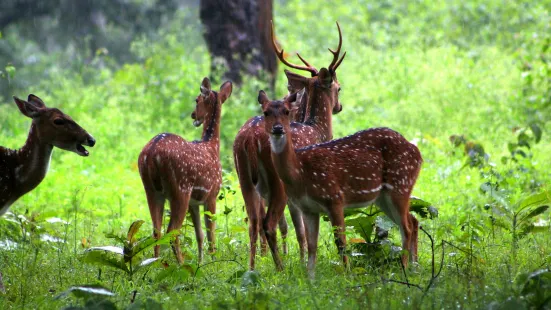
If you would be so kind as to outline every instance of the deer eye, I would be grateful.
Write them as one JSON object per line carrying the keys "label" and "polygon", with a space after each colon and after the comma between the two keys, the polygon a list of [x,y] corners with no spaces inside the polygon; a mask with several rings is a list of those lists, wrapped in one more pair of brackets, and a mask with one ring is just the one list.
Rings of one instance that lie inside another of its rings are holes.
{"label": "deer eye", "polygon": [[263,113],[265,117],[267,117],[271,114],[267,111],[264,111]]}
{"label": "deer eye", "polygon": [[286,110],[285,108],[284,113],[287,117],[290,113],[291,112],[287,109]]}
{"label": "deer eye", "polygon": [[341,87],[339,87],[338,90],[339,93],[341,91]]}
{"label": "deer eye", "polygon": [[55,125],[63,125],[65,124],[65,120],[60,118],[56,119],[53,121]]}

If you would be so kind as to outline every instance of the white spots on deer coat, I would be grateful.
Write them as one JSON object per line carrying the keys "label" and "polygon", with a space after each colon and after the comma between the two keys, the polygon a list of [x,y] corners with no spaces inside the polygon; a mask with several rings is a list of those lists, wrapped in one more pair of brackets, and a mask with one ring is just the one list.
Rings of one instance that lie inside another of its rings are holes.
{"label": "white spots on deer coat", "polygon": [[373,128],[339,139],[302,148],[295,149],[297,161],[305,170],[300,175],[302,185],[296,184],[288,184],[288,195],[299,202],[299,197],[307,195],[310,200],[315,200],[319,203],[329,200],[342,205],[361,205],[375,200],[381,192],[395,193],[409,197],[419,171],[422,160],[418,149],[397,132],[387,128]]}

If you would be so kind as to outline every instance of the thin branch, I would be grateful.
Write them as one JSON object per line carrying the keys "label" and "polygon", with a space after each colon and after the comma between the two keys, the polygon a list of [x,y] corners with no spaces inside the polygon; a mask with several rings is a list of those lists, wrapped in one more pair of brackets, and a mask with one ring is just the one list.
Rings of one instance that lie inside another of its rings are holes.
{"label": "thin branch", "polygon": [[232,262],[237,264],[243,269],[245,269],[245,267],[239,262],[235,259],[228,259],[226,260],[217,260],[206,263],[202,265],[199,265],[196,269],[193,276],[192,286],[194,286],[195,280],[199,270],[201,268],[211,264],[217,263]]}

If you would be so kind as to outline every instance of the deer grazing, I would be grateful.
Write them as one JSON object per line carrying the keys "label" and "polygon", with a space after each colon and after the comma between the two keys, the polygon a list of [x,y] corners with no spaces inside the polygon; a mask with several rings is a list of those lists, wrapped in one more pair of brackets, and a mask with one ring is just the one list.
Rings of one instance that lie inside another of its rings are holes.
{"label": "deer grazing", "polygon": [[[403,249],[408,250],[410,260],[417,261],[417,240],[418,222],[409,211],[409,201],[411,192],[419,173],[422,162],[421,155],[417,147],[409,142],[400,134],[388,128],[374,128],[358,132],[344,138],[296,149],[293,137],[294,133],[289,116],[290,112],[297,107],[293,103],[294,97],[290,96],[284,101],[270,101],[264,92],[260,91],[258,100],[262,107],[266,132],[270,134],[271,156],[278,175],[284,184],[286,193],[291,204],[295,205],[302,211],[307,232],[308,260],[308,270],[313,277],[316,258],[320,213],[327,213],[335,232],[336,245],[345,265],[349,263],[344,253],[346,242],[345,233],[344,208],[366,207],[374,203],[400,228]],[[402,262],[406,267],[408,262],[406,253],[402,257]]]}
{"label": "deer grazing", "polygon": [[[253,117],[243,125],[236,137],[233,146],[234,160],[249,220],[250,255],[249,264],[250,269],[255,269],[256,241],[260,233],[263,250],[267,240],[276,266],[279,271],[283,268],[277,245],[276,228],[279,223],[283,239],[283,251],[286,252],[285,240],[287,233],[287,224],[283,215],[284,210],[287,200],[283,185],[277,176],[270,152],[269,136],[264,129],[264,116]],[[312,74],[310,78],[299,75],[286,70],[289,90],[293,92],[304,89],[304,94],[299,98],[294,97],[301,108],[296,110],[293,115],[295,120],[304,120],[303,124],[294,122],[289,125],[293,133],[292,138],[295,145],[300,147],[332,139],[332,114],[336,114],[343,110],[338,98],[340,87],[337,79],[336,71],[347,53],[340,56],[342,41],[342,34],[338,24],[339,40],[337,51],[330,50],[333,55],[333,59],[329,66],[318,70],[297,54],[304,66],[290,63],[285,59],[283,50],[279,50],[275,41],[274,30],[272,24],[272,44],[280,61],[291,68],[306,71]],[[300,250],[300,258],[304,257],[306,242],[302,217],[298,209],[290,205],[290,211],[297,236]],[[263,199],[267,200],[268,210],[266,215],[263,203]]]}
{"label": "deer grazing", "polygon": [[0,216],[4,214],[15,201],[38,186],[46,176],[54,146],[64,150],[70,151],[82,156],[88,156],[89,152],[83,146],[94,147],[96,140],[72,119],[57,108],[48,108],[40,98],[30,93],[27,101],[14,97],[15,102],[22,114],[32,119],[30,130],[25,145],[18,150],[12,150],[0,146]]}
{"label": "deer grazing", "polygon": [[[232,83],[228,81],[222,85],[219,92],[211,91],[211,84],[208,78],[204,78],[200,88],[200,93],[196,100],[196,107],[192,115],[193,123],[197,128],[204,123],[201,141],[188,142],[179,136],[168,133],[163,133],[156,136],[144,147],[139,156],[138,165],[140,174],[146,194],[153,225],[153,234],[154,238],[160,238],[163,218],[165,199],[170,202],[170,221],[167,228],[167,233],[181,228],[189,207],[198,245],[199,262],[203,257],[203,244],[204,238],[201,226],[199,205],[203,205],[213,215],[216,211],[216,201],[221,185],[222,179],[220,157],[220,125],[221,107],[231,94],[232,90]],[[208,246],[211,253],[215,251],[215,224],[208,214],[204,218],[207,231]],[[171,245],[179,263],[184,261],[178,237]],[[156,246],[154,250],[155,257],[159,256],[160,247]]]}

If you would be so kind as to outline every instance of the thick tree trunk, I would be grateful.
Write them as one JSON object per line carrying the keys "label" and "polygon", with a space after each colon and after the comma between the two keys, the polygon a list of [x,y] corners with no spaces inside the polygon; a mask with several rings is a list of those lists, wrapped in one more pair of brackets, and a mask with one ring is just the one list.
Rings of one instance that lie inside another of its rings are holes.
{"label": "thick tree trunk", "polygon": [[201,0],[200,17],[205,29],[204,37],[212,57],[211,69],[216,70],[221,66],[224,71],[224,77],[233,81],[238,84],[242,82],[242,73],[261,77],[261,72],[266,72],[273,88],[277,66],[277,59],[270,42],[270,22],[273,18],[272,7],[272,0]]}

